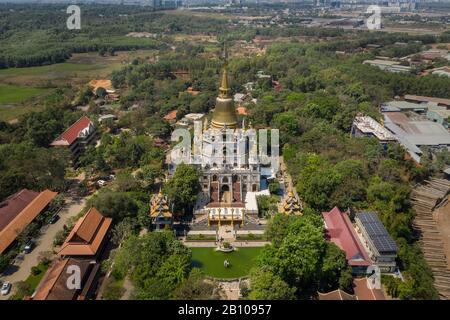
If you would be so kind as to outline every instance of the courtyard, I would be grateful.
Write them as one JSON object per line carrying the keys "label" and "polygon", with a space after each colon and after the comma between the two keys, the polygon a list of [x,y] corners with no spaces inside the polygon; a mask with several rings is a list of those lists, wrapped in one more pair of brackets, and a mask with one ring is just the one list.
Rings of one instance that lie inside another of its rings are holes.
{"label": "courtyard", "polygon": [[[243,277],[248,275],[249,271],[253,266],[258,255],[262,249],[262,247],[241,247],[232,252],[228,253],[217,251],[213,248],[191,248],[192,252],[192,266],[200,269],[207,275],[216,278],[223,279],[227,279]],[[228,260],[230,263],[228,267],[224,267],[224,260]]]}

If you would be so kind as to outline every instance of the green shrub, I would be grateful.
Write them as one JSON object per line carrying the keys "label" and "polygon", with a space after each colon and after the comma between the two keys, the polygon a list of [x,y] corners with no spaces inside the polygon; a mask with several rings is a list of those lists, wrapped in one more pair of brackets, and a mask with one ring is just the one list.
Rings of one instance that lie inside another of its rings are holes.
{"label": "green shrub", "polygon": [[33,266],[31,269],[31,274],[35,276],[41,273],[43,271],[37,266]]}
{"label": "green shrub", "polygon": [[106,300],[119,300],[123,295],[125,291],[125,290],[122,285],[122,281],[116,281],[112,278],[109,279],[108,282],[103,293],[103,299]]}
{"label": "green shrub", "polygon": [[65,230],[61,230],[57,232],[53,241],[53,245],[56,246],[60,246],[64,243],[66,236],[66,232]]}

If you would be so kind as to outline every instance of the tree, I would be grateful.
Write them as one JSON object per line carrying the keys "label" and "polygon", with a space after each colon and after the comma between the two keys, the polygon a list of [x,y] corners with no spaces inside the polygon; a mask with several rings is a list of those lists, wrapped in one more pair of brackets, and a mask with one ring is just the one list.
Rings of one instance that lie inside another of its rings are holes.
{"label": "tree", "polygon": [[201,190],[201,187],[199,181],[199,176],[197,170],[192,166],[183,163],[177,166],[176,170],[173,176],[164,187],[164,192],[168,197],[171,202],[174,206],[174,211],[181,211],[184,213],[189,212],[197,200],[198,194]]}
{"label": "tree", "polygon": [[136,214],[138,208],[134,200],[126,193],[122,192],[118,192],[102,189],[100,192],[89,200],[89,205],[94,207],[101,212],[104,216],[113,218],[117,222],[121,220],[127,216],[131,216]]}
{"label": "tree", "polygon": [[143,179],[147,180],[150,184],[153,184],[157,178],[159,178],[163,176],[163,171],[162,167],[160,163],[154,163],[150,164],[149,164],[142,167],[142,171]]}
{"label": "tree", "polygon": [[265,232],[268,238],[273,245],[277,247],[281,245],[288,232],[288,227],[294,219],[299,219],[295,216],[289,216],[282,214],[275,214],[269,221]]}
{"label": "tree", "polygon": [[259,211],[258,214],[262,217],[269,217],[277,213],[278,207],[277,208],[278,202],[278,197],[272,195],[272,196],[261,195],[256,197]]}
{"label": "tree", "polygon": [[122,172],[117,174],[115,182],[115,185],[117,189],[117,191],[122,192],[132,191],[136,191],[140,189],[140,184],[138,180],[129,172]]}
{"label": "tree", "polygon": [[21,189],[25,188],[37,190],[48,189],[59,191],[65,189],[65,170],[68,164],[68,154],[64,150],[54,148],[52,149],[38,148],[29,143],[20,143],[18,144],[10,144],[0,145],[0,199],[3,199]]}
{"label": "tree", "polygon": [[107,94],[107,93],[106,89],[102,87],[98,87],[96,90],[96,95],[101,98],[105,98]]}
{"label": "tree", "polygon": [[134,230],[133,226],[129,221],[125,220],[122,221],[115,225],[111,233],[111,240],[115,245],[119,245],[125,240],[132,235]]}
{"label": "tree", "polygon": [[295,224],[288,227],[289,231],[279,247],[272,246],[267,246],[263,249],[259,259],[259,266],[267,266],[271,268],[275,274],[279,276],[291,286],[298,287],[301,292],[304,289],[310,289],[321,267],[321,258],[323,254],[325,246],[325,241],[323,235],[323,227],[317,227],[307,219],[298,219]]}
{"label": "tree", "polygon": [[9,264],[11,259],[10,258],[7,254],[0,254],[0,272],[1,272],[6,269],[6,268]]}
{"label": "tree", "polygon": [[29,296],[33,293],[33,289],[29,283],[24,281],[20,281],[15,284],[15,287],[16,289],[14,294],[12,297],[13,301],[15,299],[22,300],[24,296]]}
{"label": "tree", "polygon": [[307,297],[315,292],[315,290],[328,291],[338,288],[349,290],[352,282],[351,270],[347,264],[345,253],[335,245],[324,240],[323,221],[314,211],[302,216],[287,216],[279,214],[272,218],[265,231],[272,243],[264,248],[258,259],[258,267],[265,271],[269,271],[282,280],[290,287],[297,288],[296,295]]}
{"label": "tree", "polygon": [[[322,292],[327,292],[334,289],[334,288],[339,287],[344,290],[348,290],[351,289],[351,271],[348,267],[345,252],[340,249],[333,243],[326,243],[325,253],[323,259],[322,263],[320,281],[321,279],[320,287]],[[348,278],[348,272],[350,275]]]}
{"label": "tree", "polygon": [[92,96],[93,98],[93,94],[92,91],[90,87],[86,86],[82,90],[81,89],[79,94],[77,103],[80,104],[87,104],[89,101]]}
{"label": "tree", "polygon": [[266,268],[262,268],[260,269],[253,269],[250,274],[250,283],[251,289],[249,294],[249,298],[253,300],[290,300],[295,299],[295,293],[296,289],[291,287],[284,281],[278,276],[274,274]]}
{"label": "tree", "polygon": [[117,279],[121,279],[129,275],[136,289],[135,299],[166,299],[170,298],[173,292],[186,278],[190,269],[190,262],[191,254],[189,249],[182,245],[169,230],[164,232],[154,232],[148,233],[141,237],[133,235],[124,241],[122,246],[115,255],[114,260],[113,274]]}
{"label": "tree", "polygon": [[188,278],[175,290],[173,295],[174,299],[181,300],[218,300],[220,297],[220,290],[217,283],[213,280],[209,279],[202,273],[200,269],[194,268],[190,273]]}
{"label": "tree", "polygon": [[280,188],[280,185],[278,181],[271,181],[268,186],[269,190],[271,194],[275,194],[279,192]]}
{"label": "tree", "polygon": [[43,252],[39,252],[38,257],[38,262],[41,263],[45,265],[49,265],[51,262],[54,256],[53,252],[51,251],[41,251]]}

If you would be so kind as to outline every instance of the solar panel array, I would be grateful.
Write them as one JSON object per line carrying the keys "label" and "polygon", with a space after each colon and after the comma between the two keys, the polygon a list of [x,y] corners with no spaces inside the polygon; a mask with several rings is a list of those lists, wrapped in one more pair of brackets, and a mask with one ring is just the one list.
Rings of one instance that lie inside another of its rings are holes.
{"label": "solar panel array", "polygon": [[375,212],[361,212],[356,214],[356,216],[361,222],[370,238],[371,238],[374,245],[380,253],[391,252],[397,252],[398,248],[395,242],[389,234]]}

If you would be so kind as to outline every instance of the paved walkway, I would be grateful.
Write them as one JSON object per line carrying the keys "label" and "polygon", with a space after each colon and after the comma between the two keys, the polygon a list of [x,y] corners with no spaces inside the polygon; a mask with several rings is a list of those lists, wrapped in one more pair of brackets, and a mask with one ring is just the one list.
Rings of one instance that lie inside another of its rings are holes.
{"label": "paved walkway", "polygon": [[[231,242],[232,245],[236,247],[263,247],[267,244],[270,244],[270,242],[264,241],[234,241],[236,242]],[[212,241],[183,241],[183,244],[187,247],[217,247],[216,243]]]}
{"label": "paved walkway", "polygon": [[13,283],[13,287],[9,296],[0,296],[0,300],[7,300],[14,290],[14,283],[26,280],[31,273],[31,268],[38,264],[39,253],[45,251],[53,251],[53,241],[58,231],[62,230],[64,225],[68,220],[70,218],[77,215],[83,208],[86,202],[86,199],[82,199],[76,200],[72,198],[68,198],[66,206],[59,212],[60,219],[54,224],[45,226],[41,229],[42,235],[37,240],[35,248],[33,249],[31,253],[22,255],[24,258],[19,265],[13,265],[8,267],[0,277],[1,282],[6,281]]}
{"label": "paved walkway", "polygon": [[239,280],[235,281],[223,282],[219,282],[221,288],[226,297],[226,300],[239,300],[240,292]]}
{"label": "paved walkway", "polygon": [[223,225],[222,224],[219,228],[218,226],[218,233],[219,239],[223,239],[225,241],[229,242],[233,242],[235,238],[234,235],[234,231],[232,226],[227,224]]}

